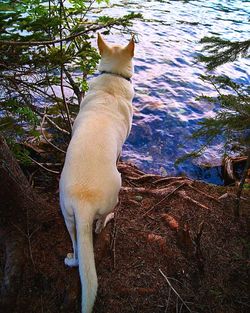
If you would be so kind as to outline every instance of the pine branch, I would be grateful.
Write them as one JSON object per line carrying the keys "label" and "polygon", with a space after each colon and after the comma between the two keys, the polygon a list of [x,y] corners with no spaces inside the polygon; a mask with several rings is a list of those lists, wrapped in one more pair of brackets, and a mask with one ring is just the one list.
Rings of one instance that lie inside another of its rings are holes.
{"label": "pine branch", "polygon": [[104,24],[95,25],[95,26],[87,28],[79,32],[70,35],[63,38],[54,39],[54,40],[32,41],[16,41],[0,40],[0,46],[2,45],[17,46],[40,46],[51,45],[59,43],[66,42],[70,41],[85,34],[92,32],[95,32],[104,28],[110,27],[128,22],[131,18],[135,19],[136,18],[140,18],[143,16],[142,15],[138,13],[138,14],[131,13],[131,14],[126,15],[121,18],[113,19],[108,22]]}
{"label": "pine branch", "polygon": [[226,40],[216,37],[205,37],[199,42],[204,44],[202,51],[207,54],[199,56],[199,61],[206,63],[208,70],[212,70],[219,66],[228,62],[232,62],[236,60],[240,56],[248,58],[250,57],[249,53],[250,47],[250,40],[231,42],[233,41]]}

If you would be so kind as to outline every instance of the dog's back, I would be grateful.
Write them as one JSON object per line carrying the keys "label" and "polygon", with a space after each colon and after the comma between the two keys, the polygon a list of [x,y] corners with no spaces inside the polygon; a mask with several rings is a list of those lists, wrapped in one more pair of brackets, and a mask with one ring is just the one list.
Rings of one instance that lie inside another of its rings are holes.
{"label": "dog's back", "polygon": [[[132,122],[132,107],[133,89],[130,83],[121,78],[113,77],[109,78],[109,83],[107,84],[106,74],[94,79],[91,84],[89,92],[82,103],[80,111],[74,123],[72,138],[68,148],[65,163],[61,177],[61,190],[65,193],[70,192],[73,187],[98,190],[102,193],[104,198],[111,199],[111,195],[118,193],[120,188],[120,175],[117,170],[116,165],[117,158],[121,152],[122,146],[130,130]],[[117,89],[115,90],[113,85],[116,85]],[[100,209],[103,209],[103,203]],[[110,205],[108,200],[108,207]]]}

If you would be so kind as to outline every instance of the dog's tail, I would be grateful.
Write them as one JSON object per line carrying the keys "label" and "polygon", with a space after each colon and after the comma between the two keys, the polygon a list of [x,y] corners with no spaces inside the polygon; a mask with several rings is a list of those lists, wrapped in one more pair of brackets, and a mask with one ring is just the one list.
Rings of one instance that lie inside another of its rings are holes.
{"label": "dog's tail", "polygon": [[94,217],[93,215],[93,211],[87,204],[81,208],[77,208],[74,213],[75,213],[76,224],[77,234],[77,249],[79,264],[79,270],[82,289],[82,313],[91,313],[93,308],[96,296],[98,283],[97,282],[97,277],[95,265],[93,246],[93,239],[92,230]]}

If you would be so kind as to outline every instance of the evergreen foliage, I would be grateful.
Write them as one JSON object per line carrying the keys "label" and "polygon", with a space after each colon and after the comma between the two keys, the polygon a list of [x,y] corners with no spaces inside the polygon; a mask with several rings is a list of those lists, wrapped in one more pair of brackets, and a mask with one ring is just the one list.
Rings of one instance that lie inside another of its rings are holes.
{"label": "evergreen foliage", "polygon": [[102,0],[95,1],[71,0],[67,1],[63,0],[5,0],[0,2],[0,130],[10,143],[23,140],[29,136],[40,137],[39,127],[44,128],[45,124],[53,128],[54,139],[56,139],[56,131],[60,131],[59,137],[66,136],[64,141],[68,142],[71,129],[71,124],[78,110],[78,106],[88,87],[86,78],[95,71],[100,56],[90,42],[96,38],[95,32],[100,31],[107,34],[114,28],[129,32],[133,19],[142,17],[141,15],[133,13],[117,18],[102,15],[101,7],[96,3],[109,2]]}
{"label": "evergreen foliage", "polygon": [[[217,107],[216,112],[214,117],[205,118],[200,124],[200,128],[193,133],[192,138],[197,139],[203,139],[204,144],[198,149],[186,155],[178,160],[178,163],[190,157],[196,157],[201,155],[208,146],[212,145],[219,136],[223,136],[225,140],[224,146],[226,155],[233,151],[242,153],[246,153],[250,144],[250,85],[241,85],[236,83],[226,75],[221,76],[208,74],[201,76],[201,79],[208,82],[213,86],[217,93],[217,97],[202,95],[196,100],[201,101],[209,102],[213,104]],[[204,54],[199,57],[200,61],[205,63],[209,71],[212,70],[225,63],[234,61],[240,57],[245,57],[249,58],[250,40],[233,42],[215,37],[205,37],[200,42],[204,44],[203,49]]]}
{"label": "evergreen foliage", "polygon": [[200,61],[206,63],[208,70],[212,70],[221,65],[226,63],[235,61],[239,57],[244,57],[249,58],[250,40],[240,41],[234,41],[234,42],[227,40],[222,39],[218,37],[205,37],[200,41],[203,45],[203,51],[205,51],[207,55],[201,55],[199,58]]}

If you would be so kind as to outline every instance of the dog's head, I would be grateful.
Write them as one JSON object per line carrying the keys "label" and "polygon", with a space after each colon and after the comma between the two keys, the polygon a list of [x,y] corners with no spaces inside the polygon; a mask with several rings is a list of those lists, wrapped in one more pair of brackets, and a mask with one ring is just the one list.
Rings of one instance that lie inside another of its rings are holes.
{"label": "dog's head", "polygon": [[101,56],[101,60],[99,66],[99,71],[110,72],[115,74],[119,74],[127,78],[131,78],[133,74],[133,65],[132,61],[134,54],[134,47],[135,45],[133,36],[127,46],[115,45],[111,45],[107,44],[98,32],[98,40],[97,40],[99,51]]}

